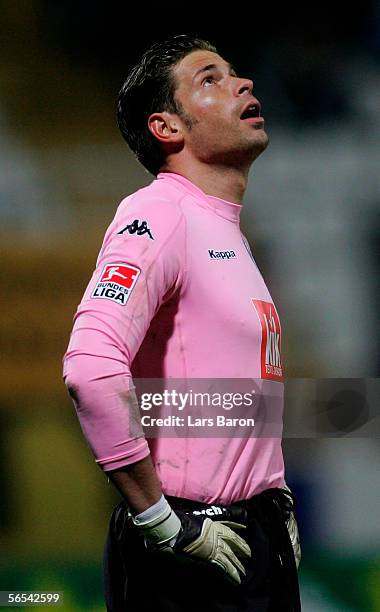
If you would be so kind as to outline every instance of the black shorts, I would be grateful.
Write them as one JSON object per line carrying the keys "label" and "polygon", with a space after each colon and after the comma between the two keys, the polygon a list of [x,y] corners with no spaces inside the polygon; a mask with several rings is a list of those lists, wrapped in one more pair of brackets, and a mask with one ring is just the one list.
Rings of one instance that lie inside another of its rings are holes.
{"label": "black shorts", "polygon": [[[297,612],[301,611],[297,571],[292,547],[285,521],[289,515],[289,495],[280,489],[269,489],[249,500],[237,502],[239,506],[243,505],[247,511],[247,529],[239,533],[248,543],[252,552],[251,560],[243,563],[247,572],[240,585],[231,584],[224,576],[222,570],[208,563],[191,559],[185,556],[147,550],[142,537],[129,518],[124,501],[114,509],[111,517],[104,555],[104,579],[105,599],[108,612]],[[208,504],[166,496],[173,509],[188,511],[211,508]]]}

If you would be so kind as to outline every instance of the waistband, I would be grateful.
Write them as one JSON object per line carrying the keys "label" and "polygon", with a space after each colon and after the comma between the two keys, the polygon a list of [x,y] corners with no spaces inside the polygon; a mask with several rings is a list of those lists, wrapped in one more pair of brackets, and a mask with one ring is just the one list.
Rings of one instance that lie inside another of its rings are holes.
{"label": "waistband", "polygon": [[211,517],[218,518],[218,514],[221,520],[224,514],[228,514],[232,510],[244,509],[249,514],[254,513],[265,514],[265,510],[268,504],[274,505],[282,516],[284,520],[288,520],[290,514],[295,508],[295,496],[290,490],[279,488],[269,488],[256,495],[246,500],[242,500],[229,504],[223,504],[217,503],[209,504],[190,499],[170,496],[165,496],[169,504],[175,509],[181,510],[185,512],[191,512],[195,510]]}

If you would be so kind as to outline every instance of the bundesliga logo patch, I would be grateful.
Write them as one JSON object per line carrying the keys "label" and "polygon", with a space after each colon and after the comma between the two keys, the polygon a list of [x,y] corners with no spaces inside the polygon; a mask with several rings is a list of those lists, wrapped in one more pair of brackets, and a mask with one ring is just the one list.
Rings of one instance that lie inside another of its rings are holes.
{"label": "bundesliga logo patch", "polygon": [[252,299],[252,303],[255,309],[261,323],[262,332],[261,353],[261,378],[279,381],[283,381],[283,369],[281,361],[281,329],[278,315],[273,303]]}
{"label": "bundesliga logo patch", "polygon": [[137,267],[130,264],[112,263],[114,264],[107,264],[104,268],[102,274],[90,298],[107,299],[116,302],[124,306],[127,302],[140,274],[141,270]]}

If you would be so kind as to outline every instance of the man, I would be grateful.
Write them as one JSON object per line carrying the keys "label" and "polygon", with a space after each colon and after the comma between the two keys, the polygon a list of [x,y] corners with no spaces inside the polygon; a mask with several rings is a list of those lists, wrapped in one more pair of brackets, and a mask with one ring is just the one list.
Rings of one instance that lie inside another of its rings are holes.
{"label": "man", "polygon": [[119,94],[118,117],[121,132],[141,163],[156,177],[152,184],[122,201],[104,239],[95,270],[75,318],[75,323],[65,361],[64,375],[86,437],[99,464],[124,498],[112,515],[105,554],[105,586],[108,611],[283,610],[300,610],[293,544],[298,557],[296,524],[292,510],[292,497],[285,484],[280,436],[225,436],[159,435],[146,441],[142,428],[133,379],[214,379],[258,379],[264,394],[273,389],[282,391],[280,327],[275,306],[238,225],[250,166],[268,144],[259,102],[253,95],[253,82],[239,76],[210,43],[183,34],[153,45],[130,73]]}

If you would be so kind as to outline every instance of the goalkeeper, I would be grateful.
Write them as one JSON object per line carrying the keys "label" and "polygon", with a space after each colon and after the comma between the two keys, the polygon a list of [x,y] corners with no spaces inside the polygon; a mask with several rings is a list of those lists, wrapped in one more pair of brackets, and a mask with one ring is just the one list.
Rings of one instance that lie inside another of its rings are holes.
{"label": "goalkeeper", "polygon": [[118,96],[118,119],[121,132],[139,161],[155,177],[151,184],[123,200],[105,236],[95,269],[78,309],[64,364],[64,379],[73,399],[83,432],[99,465],[124,498],[112,513],[105,551],[104,567],[106,604],[108,612],[235,611],[300,611],[297,570],[300,553],[292,493],[286,488],[280,435],[233,437],[144,437],[134,383],[139,379],[256,379],[266,396],[282,394],[281,327],[274,303],[240,228],[239,219],[250,166],[269,144],[259,101],[253,94],[253,82],[239,76],[210,43],[182,34],[153,45],[130,72]]}

